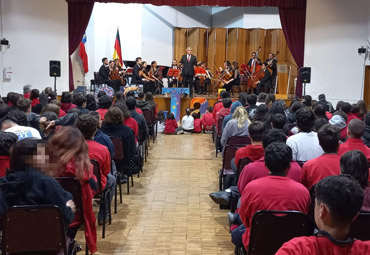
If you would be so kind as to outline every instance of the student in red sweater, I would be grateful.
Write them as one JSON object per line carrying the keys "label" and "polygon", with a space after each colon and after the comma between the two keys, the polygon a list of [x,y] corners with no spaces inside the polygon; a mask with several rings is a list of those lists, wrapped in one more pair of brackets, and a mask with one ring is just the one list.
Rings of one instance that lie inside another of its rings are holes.
{"label": "student in red sweater", "polygon": [[40,104],[39,95],[39,91],[38,89],[34,89],[31,91],[30,98],[31,102],[31,106],[34,107],[39,104]]}
{"label": "student in red sweater", "polygon": [[301,184],[288,178],[287,175],[291,167],[292,155],[292,149],[284,143],[271,143],[265,150],[265,163],[270,172],[268,176],[250,182],[245,188],[242,194],[240,212],[241,220],[246,229],[242,237],[242,243],[241,242],[240,229],[235,229],[232,233],[232,241],[238,248],[242,245],[248,250],[251,223],[254,215],[258,210],[296,210],[308,214],[310,206],[310,195],[308,190]]}
{"label": "student in red sweater", "polygon": [[16,134],[10,132],[0,131],[0,177],[2,177],[6,175],[6,171],[11,168],[10,167],[10,155],[13,148],[18,139],[17,135],[14,135]]}
{"label": "student in red sweater", "polygon": [[175,131],[178,126],[177,122],[176,121],[173,113],[169,113],[167,116],[167,119],[165,123],[165,128],[164,133],[167,134],[175,134]]}
{"label": "student in red sweater", "polygon": [[[97,130],[98,124],[96,120],[93,116],[89,115],[82,115],[77,119],[76,126],[81,132],[85,138],[88,146],[88,150],[89,158],[95,160],[99,163],[101,175],[102,189],[105,190],[110,190],[110,201],[112,201],[113,196],[115,187],[116,179],[111,173],[111,161],[110,154],[107,147],[98,143],[93,140],[95,134]],[[103,210],[105,205],[101,203],[98,215],[98,224],[101,225],[103,224]]]}
{"label": "student in red sweater", "polygon": [[318,130],[318,135],[319,143],[325,153],[318,157],[310,160],[305,163],[302,168],[302,184],[309,189],[319,181],[324,178],[331,175],[336,175],[340,174],[340,157],[337,153],[339,145],[340,133],[340,129],[330,124],[326,124]]}
{"label": "student in red sweater", "polygon": [[363,194],[360,184],[347,175],[340,175],[338,176],[329,176],[320,181],[315,187],[315,192],[316,196],[315,203],[315,221],[319,230],[315,236],[294,238],[286,243],[277,251],[276,255],[319,255],[323,254],[328,255],[347,255],[370,254],[370,241],[363,242],[359,240],[353,239],[349,236],[351,222],[355,219],[363,203]]}
{"label": "student in red sweater", "polygon": [[106,113],[111,106],[112,104],[112,98],[106,95],[104,95],[99,98],[99,106],[98,110],[96,110],[100,115],[101,116],[101,120],[104,121],[104,118]]}
{"label": "student in red sweater", "polygon": [[122,102],[118,102],[113,105],[117,107],[122,111],[124,117],[124,121],[123,124],[131,128],[134,134],[135,138],[136,142],[137,141],[138,133],[139,127],[138,129],[138,124],[136,120],[130,116],[130,112],[128,110],[127,104]]}
{"label": "student in red sweater", "polygon": [[[220,119],[222,119],[226,116],[230,114],[230,109],[232,104],[232,100],[229,98],[225,98],[227,99],[223,99],[222,102],[223,108],[221,110],[216,113],[216,118],[215,122],[216,130],[218,130],[218,126],[220,121]],[[222,126],[222,123],[221,124]]]}
{"label": "student in red sweater", "polygon": [[212,131],[213,122],[213,118],[212,113],[213,109],[212,106],[208,106],[205,114],[202,115],[201,120],[201,121],[203,132]]}
{"label": "student in red sweater", "polygon": [[61,100],[61,104],[60,108],[65,112],[67,113],[70,110],[77,107],[76,105],[72,103],[72,94],[69,92],[65,92],[67,91],[63,92],[62,93]]}
{"label": "student in red sweater", "polygon": [[253,122],[248,126],[248,130],[249,136],[251,140],[251,144],[237,150],[235,156],[235,165],[238,166],[239,162],[240,159],[244,158],[248,158],[253,161],[255,161],[259,159],[264,156],[264,150],[262,145],[263,135],[265,130],[264,125],[263,123],[259,121],[254,121],[256,122]]}
{"label": "student in red sweater", "polygon": [[341,144],[337,153],[341,156],[348,151],[354,150],[358,150],[362,152],[367,158],[370,162],[370,148],[366,146],[361,138],[365,131],[365,123],[362,121],[358,119],[354,119],[349,122],[348,127],[348,137],[349,137],[345,143]]}
{"label": "student in red sweater", "polygon": [[221,99],[214,104],[212,113],[214,124],[216,123],[216,116],[217,112],[219,112],[223,107],[222,100],[227,98],[231,98],[230,97],[229,93],[225,90],[223,91],[221,91],[220,96]]}
{"label": "student in red sweater", "polygon": [[194,127],[193,132],[196,133],[201,133],[202,131],[201,121],[199,117],[198,113],[193,113],[192,116],[194,119]]}

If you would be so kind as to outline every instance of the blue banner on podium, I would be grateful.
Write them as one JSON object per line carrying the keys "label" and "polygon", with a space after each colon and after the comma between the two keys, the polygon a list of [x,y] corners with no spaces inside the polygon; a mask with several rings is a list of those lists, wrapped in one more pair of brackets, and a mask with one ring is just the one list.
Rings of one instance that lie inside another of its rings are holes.
{"label": "blue banner on podium", "polygon": [[181,104],[181,94],[189,94],[189,88],[163,88],[162,90],[162,94],[166,94],[167,93],[171,94],[171,113],[173,113],[177,122],[180,118]]}

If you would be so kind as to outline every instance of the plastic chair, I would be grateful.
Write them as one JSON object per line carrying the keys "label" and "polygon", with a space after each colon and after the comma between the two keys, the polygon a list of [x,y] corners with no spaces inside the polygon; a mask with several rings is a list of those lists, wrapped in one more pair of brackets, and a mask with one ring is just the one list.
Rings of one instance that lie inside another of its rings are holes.
{"label": "plastic chair", "polygon": [[275,254],[280,247],[286,242],[295,237],[304,236],[309,235],[308,222],[308,218],[304,213],[297,211],[282,211],[262,210],[255,213],[252,220],[250,232],[248,255],[256,254],[261,255],[270,255]]}
{"label": "plastic chair", "polygon": [[359,213],[357,218],[352,222],[350,230],[350,236],[353,238],[360,239],[358,240],[365,241],[369,241],[370,239],[370,234],[369,230],[370,226],[370,213]]}
{"label": "plastic chair", "polygon": [[23,253],[32,254],[59,254],[62,250],[64,255],[67,255],[67,252],[63,216],[60,210],[57,206],[49,205],[44,205],[42,206],[13,206],[6,211],[2,218],[2,254],[19,254]]}
{"label": "plastic chair", "polygon": [[153,139],[153,143],[155,142],[155,138],[156,138],[154,127],[156,122],[154,114],[154,111],[149,110],[145,109],[142,109],[143,115],[146,121],[147,125],[149,129],[148,137],[149,139],[150,134],[152,135]]}
{"label": "plastic chair", "polygon": [[[57,180],[62,187],[62,188],[72,194],[74,203],[75,203],[76,212],[74,214],[74,218],[73,222],[69,225],[67,231],[67,235],[73,239],[74,239],[77,232],[84,222],[84,218],[83,205],[81,193],[81,185],[79,181],[75,178],[69,177],[56,177],[56,182]],[[88,255],[88,247],[86,243],[86,255]],[[69,250],[68,253],[70,254],[74,254]]]}
{"label": "plastic chair", "polygon": [[222,126],[224,117],[221,117],[218,122],[218,127],[216,127],[216,137],[215,141],[216,153],[216,158],[218,154],[218,152],[221,152],[223,148],[222,147],[221,142],[222,130]]}
{"label": "plastic chair", "polygon": [[98,191],[94,197],[95,198],[100,199],[100,203],[106,205],[104,206],[103,215],[103,221],[102,234],[102,238],[105,238],[105,222],[107,213],[108,213],[109,219],[109,224],[111,224],[111,205],[109,197],[110,197],[110,191],[108,190],[103,190],[102,186],[101,175],[100,167],[99,162],[95,161],[97,160],[90,159],[91,164],[92,162],[93,168],[93,172],[97,179],[98,187]]}
{"label": "plastic chair", "polygon": [[232,136],[228,138],[227,145],[232,145],[236,146],[243,147],[247,145],[251,144],[251,141],[249,137],[243,136]]}
{"label": "plastic chair", "polygon": [[231,167],[231,161],[235,156],[236,152],[240,147],[235,146],[231,145],[227,145],[224,150],[224,152],[223,163],[222,168],[219,173],[220,174],[219,183],[219,187],[220,191],[225,189],[229,187],[226,187],[224,181],[223,181],[225,176],[227,175],[234,174],[234,172]]}

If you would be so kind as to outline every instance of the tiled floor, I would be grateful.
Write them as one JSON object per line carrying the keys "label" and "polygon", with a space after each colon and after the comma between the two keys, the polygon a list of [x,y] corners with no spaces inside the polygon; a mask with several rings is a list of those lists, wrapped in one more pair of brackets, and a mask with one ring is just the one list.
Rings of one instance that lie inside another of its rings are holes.
{"label": "tiled floor", "polygon": [[[159,135],[155,144],[151,143],[149,157],[144,169],[144,173],[138,178],[134,178],[134,186],[130,191],[130,195],[123,194],[123,204],[118,205],[118,213],[114,215],[112,225],[107,225],[106,239],[101,239],[101,226],[98,227],[98,254],[110,255],[119,254],[233,254],[233,249],[228,232],[226,210],[221,210],[210,199],[208,194],[218,189],[218,170],[221,166],[221,158],[215,156],[211,135],[207,134],[193,134],[191,135]],[[86,243],[79,232],[78,238],[82,244]]]}

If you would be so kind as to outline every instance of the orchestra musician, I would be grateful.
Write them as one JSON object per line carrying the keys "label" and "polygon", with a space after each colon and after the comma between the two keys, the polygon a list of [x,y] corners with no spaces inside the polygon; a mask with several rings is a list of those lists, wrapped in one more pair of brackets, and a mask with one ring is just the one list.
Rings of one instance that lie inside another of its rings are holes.
{"label": "orchestra musician", "polygon": [[142,65],[142,59],[141,57],[137,57],[136,59],[136,63],[133,68],[131,83],[132,84],[142,84],[144,88],[148,86],[149,82],[144,80],[143,80],[139,73],[141,69]]}
{"label": "orchestra musician", "polygon": [[197,64],[197,60],[196,56],[192,55],[192,49],[191,47],[187,47],[186,52],[186,54],[182,56],[180,62],[182,65],[182,67],[183,87],[189,87],[189,96],[193,98],[193,82],[194,72],[194,68]]}
{"label": "orchestra musician", "polygon": [[120,76],[119,65],[116,64],[116,61],[109,61],[109,65],[110,73],[109,72],[110,85],[114,90],[116,92],[120,90],[120,86],[124,86],[125,84],[123,79],[124,78]]}
{"label": "orchestra musician", "polygon": [[195,92],[199,94],[206,94],[207,92],[207,88],[210,84],[212,75],[210,71],[207,67],[205,62],[201,62],[200,64],[200,68],[201,67],[205,70],[206,74],[201,76],[199,75],[198,74],[195,78]]}
{"label": "orchestra musician", "polygon": [[155,92],[160,94],[163,86],[163,82],[162,81],[163,79],[162,72],[158,66],[156,61],[152,61],[151,63],[151,67],[149,73],[149,75],[150,77],[155,79]]}
{"label": "orchestra musician", "polygon": [[271,68],[272,72],[272,80],[271,78],[272,84],[272,89],[275,86],[277,73],[277,61],[275,57],[275,54],[271,53],[270,53],[268,58],[265,62],[265,64]]}
{"label": "orchestra musician", "polygon": [[[168,87],[173,87],[174,84],[177,85],[178,79],[178,77],[168,77],[170,76],[167,77],[168,81]],[[177,63],[177,61],[178,60],[174,59],[172,61],[171,67],[170,65],[170,69],[179,69],[179,67]]]}
{"label": "orchestra musician", "polygon": [[150,77],[149,73],[146,68],[147,66],[147,62],[145,61],[143,61],[141,66],[140,68],[139,75],[141,76],[143,84],[143,92],[145,93],[150,92],[154,93],[155,91],[155,79]]}
{"label": "orchestra musician", "polygon": [[225,83],[223,87],[224,88],[230,93],[231,88],[234,86],[240,86],[240,75],[238,63],[235,60],[232,64],[232,71],[231,69],[232,75],[229,80],[225,81]]}
{"label": "orchestra musician", "polygon": [[270,71],[269,70],[269,69],[265,63],[262,64],[262,69],[264,73],[264,77],[259,81],[258,80],[257,89],[257,94],[261,93],[263,88],[267,89],[266,90],[266,93],[270,93],[272,86],[272,76]]}
{"label": "orchestra musician", "polygon": [[256,69],[256,65],[262,65],[261,60],[257,57],[257,53],[256,52],[252,52],[252,58],[248,61],[247,65],[251,73],[254,74]]}
{"label": "orchestra musician", "polygon": [[109,78],[110,68],[109,70],[108,58],[104,57],[102,60],[102,65],[99,70],[98,79],[99,84],[108,84],[110,83]]}

